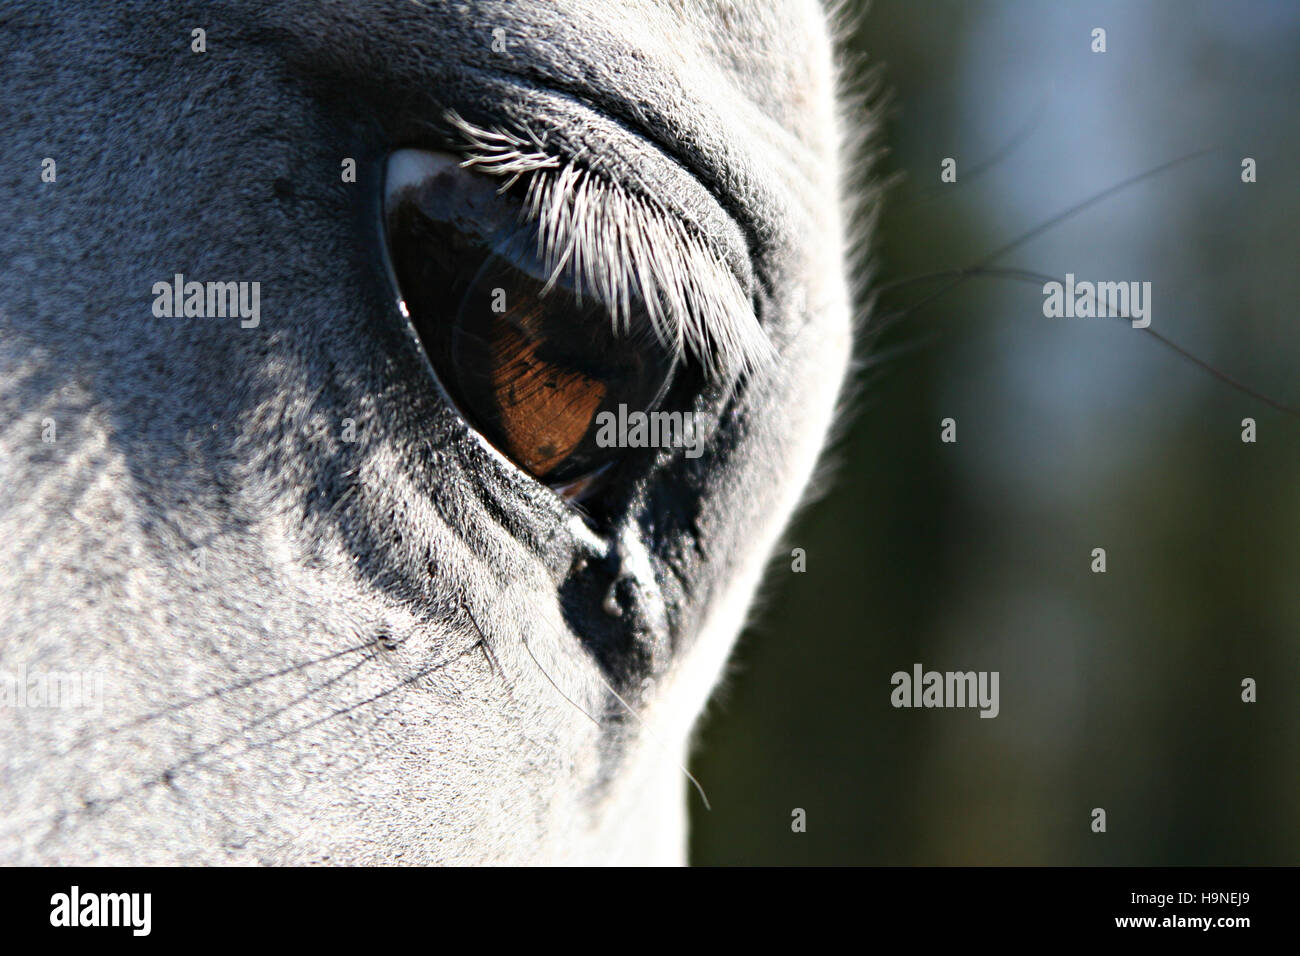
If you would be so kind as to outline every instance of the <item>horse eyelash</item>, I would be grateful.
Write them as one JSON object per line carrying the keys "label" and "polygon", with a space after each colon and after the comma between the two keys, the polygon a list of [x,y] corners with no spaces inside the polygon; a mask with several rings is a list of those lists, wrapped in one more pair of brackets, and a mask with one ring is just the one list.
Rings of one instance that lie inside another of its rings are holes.
{"label": "horse eyelash", "polygon": [[537,230],[537,252],[549,275],[543,294],[562,278],[568,280],[579,303],[586,292],[607,308],[616,335],[630,331],[634,300],[639,300],[658,339],[679,356],[696,358],[709,376],[731,379],[774,362],[774,349],[733,271],[718,252],[654,199],[632,194],[600,175],[552,153],[531,130],[512,131],[476,126],[449,110],[444,119],[462,137],[460,166],[502,179],[501,193],[526,178],[523,215]]}

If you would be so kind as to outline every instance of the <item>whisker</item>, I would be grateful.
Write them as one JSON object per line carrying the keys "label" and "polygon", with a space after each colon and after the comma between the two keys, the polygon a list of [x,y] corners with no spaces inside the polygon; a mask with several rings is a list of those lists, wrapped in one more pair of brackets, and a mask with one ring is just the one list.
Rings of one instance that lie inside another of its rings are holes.
{"label": "whisker", "polygon": [[[958,285],[965,276],[981,268],[991,265],[1005,255],[1021,247],[1033,239],[1112,196],[1171,169],[1217,151],[1220,147],[1210,147],[1186,154],[1141,172],[1099,192],[1057,213],[978,259],[970,266],[953,272],[953,281],[909,307],[906,314],[917,310],[945,295]],[[875,287],[877,292],[886,291],[896,283],[885,283]]]}
{"label": "whisker", "polygon": [[527,642],[526,638],[521,636],[521,644],[539,670],[560,696],[591,721],[596,727],[601,727],[601,722],[565,693],[541,664]]}
{"label": "whisker", "polygon": [[[1206,372],[1225,385],[1286,415],[1300,417],[1300,410],[1272,398],[1235,378],[1207,362],[1166,336],[1148,326],[1136,329],[1147,334],[1180,357]],[[983,266],[935,272],[894,281],[887,285],[891,288],[899,288],[918,283],[955,278],[961,281],[971,278],[994,278],[1018,281],[1038,287],[1047,282],[1060,281],[1055,277],[1032,270],[1015,267],[994,267]],[[901,313],[888,314],[885,321],[892,321],[913,310],[909,309]],[[1129,321],[1124,317],[1120,316],[1121,321]]]}
{"label": "whisker", "polygon": [[[690,782],[698,793],[706,809],[711,811],[711,804],[704,789],[696,777],[676,758],[672,749],[654,731],[650,725],[631,704],[623,698],[601,672],[599,665],[595,665],[594,671],[601,684],[636,721],[642,727],[646,734],[673,763]],[[556,634],[556,629],[544,617],[540,619]],[[524,645],[530,656],[533,656],[525,641]],[[594,721],[600,726],[600,721]]]}
{"label": "whisker", "polygon": [[894,215],[900,215],[927,204],[942,196],[950,196],[954,189],[958,189],[976,179],[1012,154],[1036,132],[1046,115],[1051,93],[1041,99],[1027,120],[994,153],[964,170],[957,181],[924,194],[898,209],[894,210]]}
{"label": "whisker", "polygon": [[[461,659],[481,646],[479,640],[454,654],[425,667],[387,688],[368,697],[291,728],[276,736],[262,741],[246,743],[235,755],[267,748],[310,730],[327,722],[375,703],[445,667]],[[54,812],[47,820],[53,827],[57,827],[70,817],[116,804],[156,786],[170,785],[179,772],[198,772],[209,768],[199,760],[216,749],[236,739],[240,735],[234,734],[215,745],[210,745],[170,765],[151,778],[106,797],[88,799],[84,807],[79,810]],[[291,704],[279,709],[277,714],[305,700],[305,696]],[[373,655],[348,670],[350,671],[372,659]],[[248,726],[253,726],[264,721],[265,717]]]}
{"label": "whisker", "polygon": [[[240,726],[237,731],[198,749],[179,761],[170,765],[164,773],[173,775],[186,766],[196,763],[209,754],[220,749],[244,736],[251,730],[314,698],[318,693],[357,671],[366,664],[376,658],[373,652],[317,685],[311,687],[301,695],[247,723]],[[249,744],[244,749],[248,749],[261,744]]]}
{"label": "whisker", "polygon": [[700,782],[683,764],[676,760],[671,749],[653,730],[649,724],[614,688],[604,677],[597,668],[596,673],[599,680],[608,691],[638,723],[646,733],[674,763],[678,768],[693,785],[700,797],[706,810],[711,811],[711,804]]}
{"label": "whisker", "polygon": [[[341,649],[311,660],[286,666],[278,670],[246,679],[218,688],[207,693],[180,701],[144,715],[100,733],[89,734],[69,745],[59,756],[66,756],[93,743],[101,741],[164,717],[274,679],[305,671],[353,653],[363,652],[375,646],[377,641],[372,640]],[[392,643],[396,645],[407,640],[403,638]]]}

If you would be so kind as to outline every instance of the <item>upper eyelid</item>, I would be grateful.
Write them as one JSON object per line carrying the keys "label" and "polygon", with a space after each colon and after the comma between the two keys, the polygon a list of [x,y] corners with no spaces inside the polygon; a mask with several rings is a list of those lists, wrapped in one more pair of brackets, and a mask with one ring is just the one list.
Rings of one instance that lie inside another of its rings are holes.
{"label": "upper eyelid", "polygon": [[521,181],[526,184],[525,213],[538,229],[539,252],[554,279],[565,273],[579,294],[593,294],[607,307],[616,326],[628,320],[633,295],[643,304],[655,329],[667,344],[700,360],[706,371],[730,378],[774,361],[772,344],[754,312],[748,290],[725,256],[709,238],[651,197],[633,191],[592,165],[559,156],[528,128],[480,127],[449,110],[443,119],[460,138],[461,165],[501,179],[503,190]]}

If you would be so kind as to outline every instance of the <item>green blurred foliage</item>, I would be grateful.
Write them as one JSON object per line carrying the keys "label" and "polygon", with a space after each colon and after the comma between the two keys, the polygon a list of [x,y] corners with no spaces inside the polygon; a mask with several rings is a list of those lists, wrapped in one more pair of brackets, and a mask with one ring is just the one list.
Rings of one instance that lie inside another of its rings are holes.
{"label": "green blurred foliage", "polygon": [[[1300,862],[1300,697],[1300,486],[1300,422],[1236,392],[1126,327],[1066,326],[1041,317],[1041,291],[1011,282],[971,282],[883,327],[880,319],[921,300],[933,285],[902,286],[881,295],[852,423],[831,456],[838,464],[832,489],[800,515],[789,541],[808,552],[806,574],[776,561],[757,620],[743,635],[729,678],[705,718],[692,768],[709,792],[712,813],[692,796],[692,861],[702,864],[1295,864]],[[1097,278],[1154,277],[1161,296],[1155,326],[1218,366],[1289,404],[1300,404],[1295,166],[1300,140],[1290,105],[1299,81],[1300,11],[1295,5],[1151,3],[1135,21],[1117,6],[878,1],[849,6],[847,47],[885,74],[882,176],[898,175],[872,248],[882,283],[967,264],[1094,190],[1055,180],[1050,165],[1027,163],[1025,152],[1130,149],[1133,172],[1208,143],[1227,152],[1154,179],[1136,195],[1079,215],[1002,262],[1061,275],[1079,255]],[[978,45],[1029,51],[1054,31],[1086,36],[1089,17],[1111,23],[1109,61],[1064,58],[1052,67],[1060,81],[1030,135],[1039,151],[1014,141],[1025,117],[990,96],[986,124],[970,119],[972,93],[1031,87],[1041,80],[1017,55],[978,55]],[[981,721],[973,711],[892,709],[889,676],[918,662],[939,670],[999,670],[1001,716]],[[1123,142],[1072,140],[1071,103],[1106,109],[1117,85],[1099,83],[1097,70],[1130,70],[1117,84],[1155,112]],[[996,158],[990,170],[944,195],[937,177],[941,157]],[[1105,264],[1119,235],[1148,249],[1131,269]],[[1236,155],[1260,156],[1261,181],[1250,187],[1236,182]],[[1259,422],[1259,442],[1242,444],[1239,422],[1249,415]],[[939,442],[939,421],[959,420],[958,445]],[[1259,703],[1241,703],[1240,680],[1258,680]],[[1090,572],[1091,549],[1107,548],[1107,574]],[[1090,832],[1091,808],[1107,809],[1107,833]],[[807,810],[807,833],[791,832],[792,809]]]}

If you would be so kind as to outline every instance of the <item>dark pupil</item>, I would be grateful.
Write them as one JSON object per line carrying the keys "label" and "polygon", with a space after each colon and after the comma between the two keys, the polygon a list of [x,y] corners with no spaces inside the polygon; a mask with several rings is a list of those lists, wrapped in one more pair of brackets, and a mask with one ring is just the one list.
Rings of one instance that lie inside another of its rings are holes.
{"label": "dark pupil", "polygon": [[441,380],[463,412],[492,443],[541,480],[562,485],[599,469],[618,454],[618,449],[596,446],[598,413],[652,409],[661,401],[670,381],[674,361],[640,314],[633,316],[629,329],[615,334],[608,310],[588,294],[579,299],[562,280],[543,293],[547,276],[536,256],[536,231],[519,223],[520,202],[509,194],[497,195],[495,183],[484,175],[448,169],[399,194],[387,216],[390,250],[399,285],[416,329]]}

